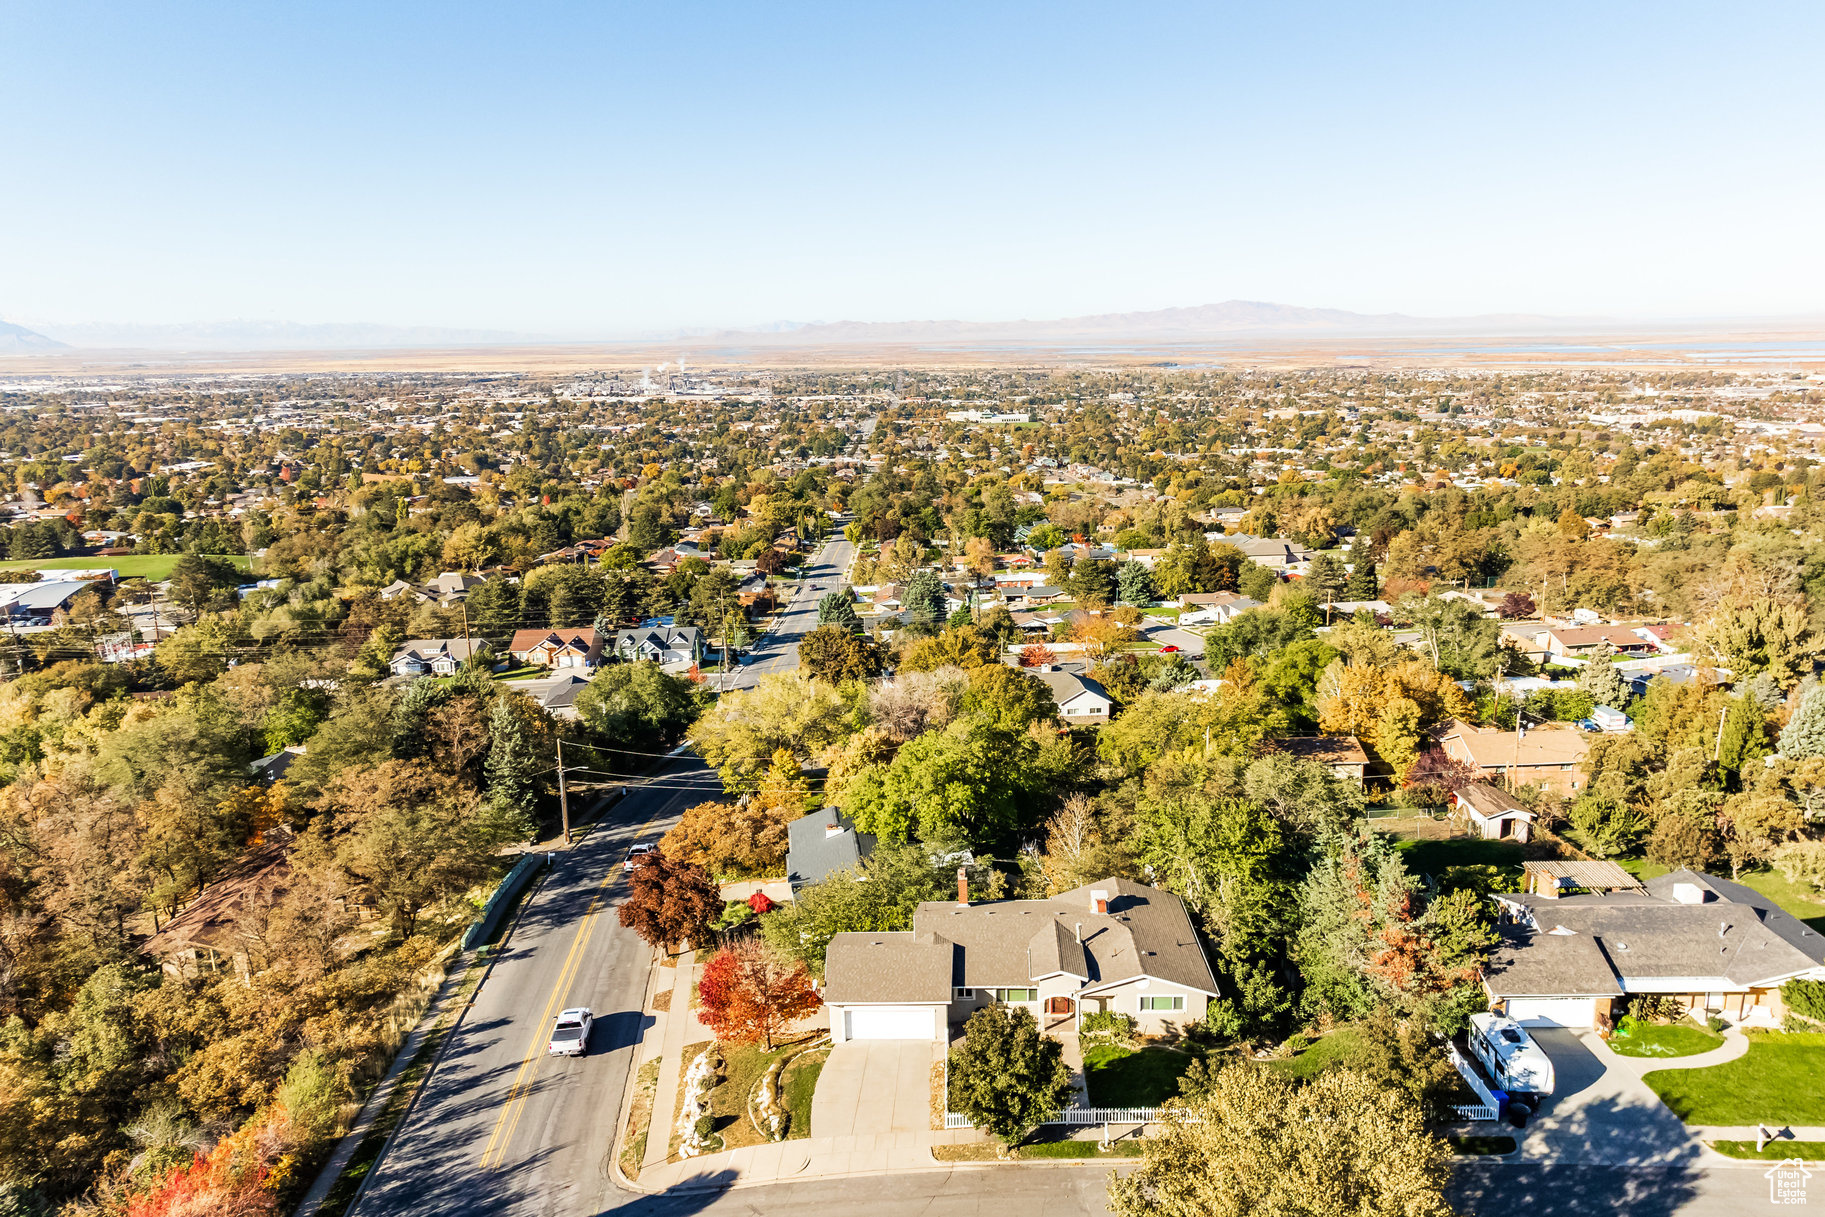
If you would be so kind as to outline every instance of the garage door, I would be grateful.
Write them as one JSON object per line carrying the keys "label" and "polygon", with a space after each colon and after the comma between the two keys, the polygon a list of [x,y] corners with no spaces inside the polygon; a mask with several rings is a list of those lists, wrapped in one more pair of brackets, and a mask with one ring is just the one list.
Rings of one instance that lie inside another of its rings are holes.
{"label": "garage door", "polygon": [[1594,1025],[1594,1000],[1590,998],[1517,998],[1507,1001],[1508,1016],[1524,1026],[1550,1026],[1587,1029]]}
{"label": "garage door", "polygon": [[913,1040],[933,1040],[936,1021],[932,1007],[879,1006],[854,1008],[845,1011],[847,1040],[890,1039]]}

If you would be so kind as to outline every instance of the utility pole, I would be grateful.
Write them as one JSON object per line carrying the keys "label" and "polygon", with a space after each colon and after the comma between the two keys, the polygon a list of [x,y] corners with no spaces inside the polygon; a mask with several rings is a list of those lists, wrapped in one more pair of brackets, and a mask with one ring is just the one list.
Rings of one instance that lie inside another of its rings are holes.
{"label": "utility pole", "polygon": [[561,736],[556,739],[558,767],[557,768],[562,827],[562,839],[567,847],[570,843],[571,839],[565,776],[566,772],[562,757],[562,741]]}

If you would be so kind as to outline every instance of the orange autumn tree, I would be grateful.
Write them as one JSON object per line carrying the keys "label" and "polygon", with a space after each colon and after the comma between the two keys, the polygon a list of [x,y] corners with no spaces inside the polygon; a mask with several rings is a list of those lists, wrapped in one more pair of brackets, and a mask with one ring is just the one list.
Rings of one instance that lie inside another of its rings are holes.
{"label": "orange autumn tree", "polygon": [[700,1019],[724,1042],[743,1043],[761,1042],[770,1051],[777,1036],[821,1006],[804,962],[786,960],[758,940],[748,939],[718,951],[705,966],[699,984]]}

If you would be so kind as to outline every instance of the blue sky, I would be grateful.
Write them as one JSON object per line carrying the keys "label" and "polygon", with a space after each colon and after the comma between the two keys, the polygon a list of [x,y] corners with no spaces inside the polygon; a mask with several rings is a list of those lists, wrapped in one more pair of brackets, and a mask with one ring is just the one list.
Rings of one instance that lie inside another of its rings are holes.
{"label": "blue sky", "polygon": [[485,327],[572,337],[775,320],[1048,317],[1247,299],[1433,316],[1506,311],[1643,316],[1825,314],[1825,75],[1817,67],[1825,5],[1549,4],[521,4],[95,4],[2,2],[0,14],[0,317],[164,323],[230,318]]}

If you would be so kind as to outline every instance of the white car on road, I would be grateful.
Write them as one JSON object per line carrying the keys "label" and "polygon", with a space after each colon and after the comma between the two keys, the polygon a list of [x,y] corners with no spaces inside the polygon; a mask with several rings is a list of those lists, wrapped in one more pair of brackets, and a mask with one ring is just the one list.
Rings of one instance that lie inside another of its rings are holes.
{"label": "white car on road", "polygon": [[593,1012],[587,1008],[574,1008],[562,1011],[558,1016],[548,1044],[548,1054],[554,1055],[580,1056],[586,1054],[590,1030],[593,1023]]}

